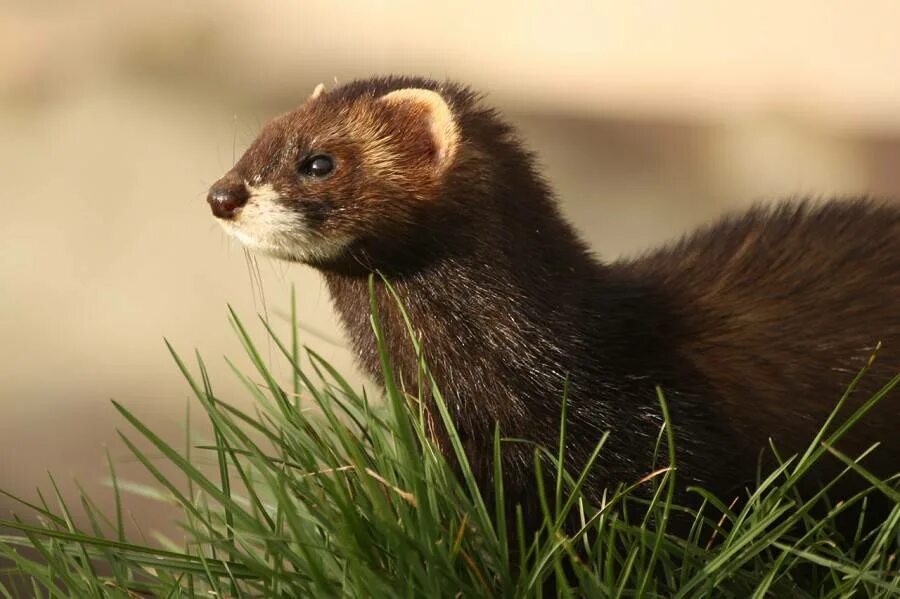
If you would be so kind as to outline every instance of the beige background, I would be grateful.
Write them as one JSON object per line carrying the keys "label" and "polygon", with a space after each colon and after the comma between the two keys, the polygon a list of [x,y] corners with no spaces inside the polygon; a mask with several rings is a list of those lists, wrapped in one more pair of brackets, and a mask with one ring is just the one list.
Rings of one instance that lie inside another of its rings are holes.
{"label": "beige background", "polygon": [[[900,2],[775,2],[729,3],[664,1],[555,3],[546,9],[519,2],[423,2],[53,1],[0,4],[0,447],[0,488],[30,496],[51,470],[70,493],[74,476],[104,498],[104,444],[131,478],[140,478],[114,431],[123,424],[107,401],[115,397],[173,440],[183,434],[188,391],[161,343],[164,335],[186,354],[198,347],[211,365],[216,389],[235,404],[250,405],[220,357],[242,355],[225,319],[227,301],[249,320],[264,304],[239,247],[220,232],[204,201],[206,187],[228,168],[265,120],[301,101],[317,83],[391,72],[458,78],[479,88],[519,126],[561,196],[564,210],[602,256],[610,258],[663,241],[717,215],[759,200],[792,196],[872,193],[900,198]],[[309,343],[346,372],[353,368],[321,282],[310,269],[260,258],[265,300],[273,320],[286,306],[291,283],[296,285],[302,321],[339,344],[306,336]],[[151,528],[163,526],[167,512],[154,504],[133,500],[136,518]]]}

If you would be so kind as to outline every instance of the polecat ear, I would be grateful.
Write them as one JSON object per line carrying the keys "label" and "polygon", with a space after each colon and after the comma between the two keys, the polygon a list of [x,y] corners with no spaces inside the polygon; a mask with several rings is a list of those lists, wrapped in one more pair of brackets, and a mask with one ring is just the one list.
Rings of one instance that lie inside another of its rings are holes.
{"label": "polecat ear", "polygon": [[314,89],[310,96],[309,96],[308,100],[313,100],[317,98],[322,94],[325,89],[324,83],[319,83]]}
{"label": "polecat ear", "polygon": [[416,88],[405,88],[388,93],[381,97],[380,101],[408,108],[411,118],[418,119],[427,119],[426,129],[430,134],[430,142],[436,167],[441,170],[450,164],[457,151],[459,140],[459,135],[457,125],[452,110],[440,94],[432,90]]}

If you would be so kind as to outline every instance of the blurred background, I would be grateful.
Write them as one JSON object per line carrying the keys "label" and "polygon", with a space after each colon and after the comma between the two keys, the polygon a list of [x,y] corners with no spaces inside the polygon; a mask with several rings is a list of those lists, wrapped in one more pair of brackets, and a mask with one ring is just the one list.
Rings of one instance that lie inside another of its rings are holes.
{"label": "blurred background", "polygon": [[[340,2],[204,0],[6,1],[0,4],[0,444],[0,488],[32,499],[51,471],[67,495],[77,481],[109,507],[104,450],[107,446],[123,477],[146,481],[117,437],[116,428],[125,426],[108,401],[119,400],[170,440],[184,437],[189,392],[161,341],[165,336],[187,357],[196,348],[206,357],[218,395],[245,408],[251,400],[222,361],[225,354],[244,364],[227,320],[227,302],[248,321],[265,309],[283,332],[291,285],[295,285],[305,341],[346,373],[355,373],[321,279],[308,268],[259,258],[261,285],[255,282],[241,249],[218,229],[205,202],[206,188],[230,167],[266,120],[300,103],[320,81],[328,85],[381,72],[457,78],[478,88],[520,128],[558,192],[565,212],[606,260],[663,242],[728,211],[759,201],[802,195],[872,194],[900,199],[900,2],[872,0],[864,4],[828,1],[720,3],[655,1],[555,3],[544,8],[522,2]],[[128,505],[145,530],[167,529],[168,512],[155,503],[134,498]],[[5,518],[13,504],[0,497],[0,512]],[[197,443],[205,433],[195,413]]]}

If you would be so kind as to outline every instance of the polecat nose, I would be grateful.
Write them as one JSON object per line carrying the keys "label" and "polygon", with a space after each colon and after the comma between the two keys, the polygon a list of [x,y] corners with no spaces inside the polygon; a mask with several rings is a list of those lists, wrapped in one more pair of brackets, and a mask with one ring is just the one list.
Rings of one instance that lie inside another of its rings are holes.
{"label": "polecat nose", "polygon": [[242,182],[238,183],[220,181],[213,185],[210,190],[208,195],[207,200],[211,207],[214,216],[221,219],[229,219],[233,217],[239,208],[246,204],[249,194],[245,186]]}

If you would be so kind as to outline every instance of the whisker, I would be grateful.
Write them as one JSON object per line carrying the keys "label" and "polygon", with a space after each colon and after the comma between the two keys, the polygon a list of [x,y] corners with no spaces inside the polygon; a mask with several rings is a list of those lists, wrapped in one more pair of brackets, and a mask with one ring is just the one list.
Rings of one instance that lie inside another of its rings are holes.
{"label": "whisker", "polygon": [[[268,310],[268,305],[266,299],[263,280],[258,260],[256,256],[250,253],[251,260],[255,269],[262,306],[263,318],[268,325],[270,321]],[[270,366],[272,362],[272,342],[271,335],[267,335],[266,338],[268,358]]]}
{"label": "whisker", "polygon": [[348,249],[351,258],[358,264],[365,269],[370,271],[374,271],[375,269],[371,267],[366,256],[359,256],[352,247]]}
{"label": "whisker", "polygon": [[255,312],[258,311],[257,301],[256,286],[252,264],[252,258],[248,249],[242,246],[242,250],[247,268],[251,289],[251,295]]}
{"label": "whisker", "polygon": [[251,260],[255,270],[258,288],[260,293],[260,297],[262,305],[262,310],[265,318],[268,322],[268,309],[262,276],[258,260],[255,256],[251,254]]}
{"label": "whisker", "polygon": [[233,117],[233,134],[232,157],[232,169],[236,163],[236,145],[237,135],[238,117],[236,113]]}

